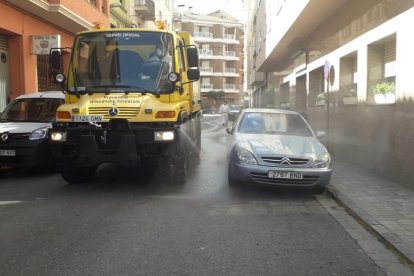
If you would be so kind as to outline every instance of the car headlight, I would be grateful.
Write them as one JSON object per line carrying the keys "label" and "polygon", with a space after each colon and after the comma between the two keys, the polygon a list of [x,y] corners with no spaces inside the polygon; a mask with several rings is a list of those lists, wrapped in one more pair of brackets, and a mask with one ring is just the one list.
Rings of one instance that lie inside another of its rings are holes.
{"label": "car headlight", "polygon": [[47,137],[49,127],[45,127],[43,128],[37,129],[32,132],[29,137],[29,140],[35,140],[42,139]]}
{"label": "car headlight", "polygon": [[158,131],[154,132],[154,140],[157,141],[173,141],[175,137],[175,135],[174,131]]}
{"label": "car headlight", "polygon": [[67,138],[67,133],[65,132],[52,132],[51,135],[51,139],[52,141],[61,142],[66,142]]}
{"label": "car headlight", "polygon": [[316,158],[314,162],[314,168],[325,168],[329,167],[331,158],[330,157],[329,153],[325,152],[326,153],[323,153]]}
{"label": "car headlight", "polygon": [[257,161],[252,153],[244,148],[238,148],[237,151],[237,156],[240,162],[248,164],[254,164],[254,165],[258,164]]}

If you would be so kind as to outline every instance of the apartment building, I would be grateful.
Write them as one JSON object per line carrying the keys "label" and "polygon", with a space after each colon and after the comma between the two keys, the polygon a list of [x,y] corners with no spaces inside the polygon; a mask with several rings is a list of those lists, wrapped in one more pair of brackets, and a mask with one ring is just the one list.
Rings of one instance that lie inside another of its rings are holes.
{"label": "apartment building", "polygon": [[[29,1],[17,0],[0,0],[0,54],[1,58],[0,69],[0,112],[4,109],[7,102],[22,94],[37,91],[43,91],[60,88],[51,84],[49,80],[49,68],[48,55],[50,47],[71,47],[74,36],[77,32],[93,27],[93,22],[100,22],[109,28],[109,1],[105,0],[33,0]],[[63,51],[65,65],[68,64],[70,49]]]}
{"label": "apartment building", "polygon": [[414,155],[414,91],[411,70],[414,58],[414,52],[412,48],[412,27],[414,23],[414,0],[278,0],[256,0],[249,16],[247,31],[250,39],[248,46],[248,82],[253,92],[252,101],[253,106],[262,107],[287,108],[305,113],[314,129],[323,130],[327,133],[327,144],[335,159],[348,161],[414,188],[414,176],[411,172]]}
{"label": "apartment building", "polygon": [[220,10],[213,13],[206,15],[195,14],[190,11],[183,12],[175,17],[176,29],[190,32],[193,36],[199,48],[201,85],[202,107],[215,107],[217,110],[224,100],[227,100],[229,104],[235,104],[239,105],[243,103],[243,97],[241,93],[243,92],[244,29],[243,24],[228,14]]}

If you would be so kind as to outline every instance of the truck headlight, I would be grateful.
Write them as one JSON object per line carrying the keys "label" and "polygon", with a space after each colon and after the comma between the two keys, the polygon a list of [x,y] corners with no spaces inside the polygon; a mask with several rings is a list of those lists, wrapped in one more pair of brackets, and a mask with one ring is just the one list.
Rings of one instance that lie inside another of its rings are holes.
{"label": "truck headlight", "polygon": [[49,127],[45,127],[43,128],[37,129],[32,132],[29,137],[29,140],[36,140],[46,138],[47,136],[48,131]]}
{"label": "truck headlight", "polygon": [[51,135],[51,140],[53,141],[62,142],[66,142],[67,137],[67,133],[65,132],[52,132]]}
{"label": "truck headlight", "polygon": [[157,141],[173,141],[175,137],[175,135],[174,131],[158,131],[154,132],[154,140]]}

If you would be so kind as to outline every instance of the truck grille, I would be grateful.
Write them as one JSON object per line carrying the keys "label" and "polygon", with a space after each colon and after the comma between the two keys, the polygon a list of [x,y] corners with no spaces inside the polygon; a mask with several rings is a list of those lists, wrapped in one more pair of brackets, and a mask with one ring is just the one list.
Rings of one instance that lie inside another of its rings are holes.
{"label": "truck grille", "polygon": [[137,107],[118,107],[119,113],[119,114],[115,116],[111,116],[107,113],[112,107],[108,106],[110,107],[89,107],[88,111],[90,115],[103,115],[105,120],[109,120],[115,118],[132,119],[130,118],[136,117],[139,113],[140,109]]}

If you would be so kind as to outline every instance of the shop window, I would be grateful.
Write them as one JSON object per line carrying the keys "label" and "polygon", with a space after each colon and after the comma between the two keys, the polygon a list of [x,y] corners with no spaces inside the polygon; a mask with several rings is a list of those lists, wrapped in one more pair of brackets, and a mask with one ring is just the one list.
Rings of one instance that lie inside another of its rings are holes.
{"label": "shop window", "polygon": [[396,36],[392,35],[368,46],[368,80],[367,103],[372,104],[391,104],[395,103],[396,66]]}
{"label": "shop window", "polygon": [[339,105],[354,105],[358,103],[357,90],[358,86],[357,85],[357,55],[356,51],[340,59],[340,82]]}

